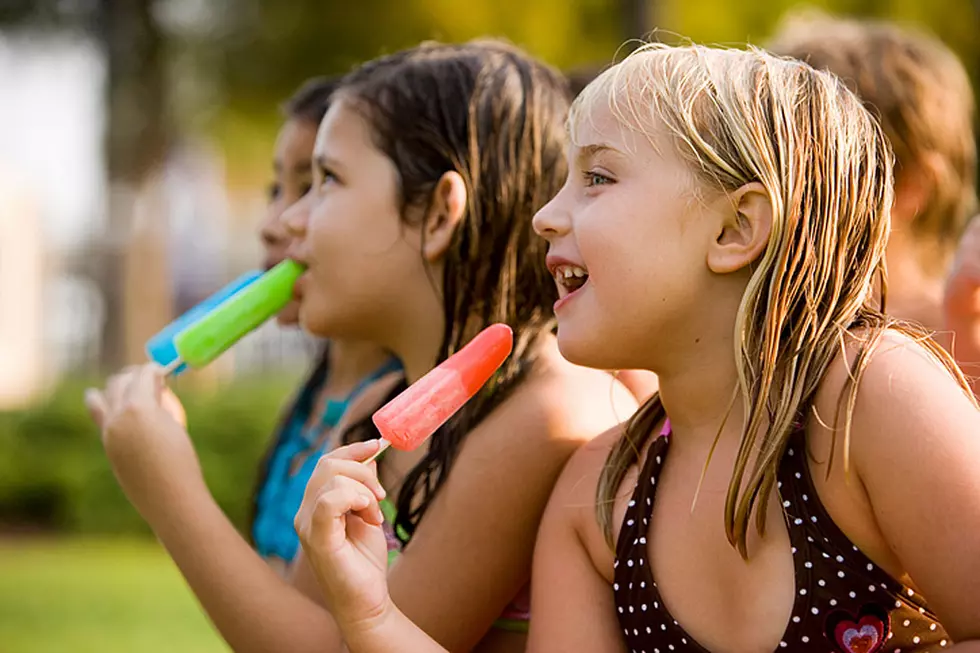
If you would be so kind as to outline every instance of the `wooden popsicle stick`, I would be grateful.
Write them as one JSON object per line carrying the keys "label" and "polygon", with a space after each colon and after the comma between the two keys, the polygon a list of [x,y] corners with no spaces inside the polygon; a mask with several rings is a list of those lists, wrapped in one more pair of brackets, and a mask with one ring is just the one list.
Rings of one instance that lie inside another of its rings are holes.
{"label": "wooden popsicle stick", "polygon": [[165,376],[170,376],[183,362],[180,358],[176,358],[176,359],[166,366],[165,366],[163,370]]}
{"label": "wooden popsicle stick", "polygon": [[365,465],[368,465],[379,457],[387,448],[391,446],[390,442],[383,438],[379,438],[380,448],[372,455],[368,458],[361,462]]}

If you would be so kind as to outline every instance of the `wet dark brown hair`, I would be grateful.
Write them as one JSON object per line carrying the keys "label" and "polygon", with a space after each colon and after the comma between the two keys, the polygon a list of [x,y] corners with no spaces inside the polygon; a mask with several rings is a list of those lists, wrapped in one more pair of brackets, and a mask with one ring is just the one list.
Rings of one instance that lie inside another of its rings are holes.
{"label": "wet dark brown hair", "polygon": [[338,88],[342,77],[336,76],[334,77],[320,77],[312,78],[303,83],[300,87],[281,107],[281,112],[287,119],[302,120],[318,126],[329,108],[331,101],[331,97]]}
{"label": "wet dark brown hair", "polygon": [[[376,146],[394,162],[399,174],[399,199],[404,220],[411,221],[424,214],[438,180],[448,171],[458,172],[467,186],[468,207],[447,252],[442,282],[445,331],[437,360],[445,360],[485,327],[495,322],[507,323],[515,332],[514,353],[478,395],[432,437],[427,455],[406,477],[398,499],[396,533],[407,542],[447,475],[466,435],[509,395],[534,367],[536,341],[551,330],[556,289],[545,267],[546,243],[532,232],[533,214],[556,194],[566,177],[564,124],[569,94],[562,75],[506,43],[484,40],[458,45],[429,43],[366,63],[346,77],[335,99],[358,111],[371,125]],[[379,436],[369,418],[345,434],[346,443]]]}

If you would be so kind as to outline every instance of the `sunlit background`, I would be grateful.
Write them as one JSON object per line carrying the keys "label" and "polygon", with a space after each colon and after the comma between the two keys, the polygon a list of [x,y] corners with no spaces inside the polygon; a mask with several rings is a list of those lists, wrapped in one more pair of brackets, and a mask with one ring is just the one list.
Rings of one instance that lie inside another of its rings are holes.
{"label": "sunlit background", "polygon": [[[360,61],[428,39],[457,41],[483,35],[505,37],[566,71],[609,64],[624,41],[658,28],[667,37],[722,44],[763,43],[787,12],[801,6],[788,0],[358,0],[0,0],[0,653],[55,651],[225,651],[170,562],[117,489],[80,400],[84,382],[144,358],[142,343],[160,327],[260,260],[256,231],[271,176],[271,147],[281,119],[278,107],[307,77],[343,72]],[[282,405],[307,364],[311,345],[302,335],[266,325],[207,370],[189,375],[178,383],[211,488],[232,517],[243,523],[258,462]],[[976,83],[980,74],[980,0],[830,0],[806,5],[842,15],[886,17],[929,29],[958,53]]]}

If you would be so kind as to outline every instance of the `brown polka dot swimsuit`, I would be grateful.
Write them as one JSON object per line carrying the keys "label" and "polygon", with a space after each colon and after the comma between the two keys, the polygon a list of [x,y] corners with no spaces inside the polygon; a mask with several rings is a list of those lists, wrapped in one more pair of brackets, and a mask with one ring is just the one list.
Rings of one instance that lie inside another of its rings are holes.
{"label": "brown polka dot swimsuit", "polygon": [[[793,434],[778,474],[778,487],[787,522],[795,569],[796,591],[792,615],[777,650],[823,653],[888,653],[942,651],[953,644],[922,598],[877,567],[839,530],[818,500],[806,461],[803,431]],[[618,619],[629,650],[634,653],[706,652],[704,648],[685,632],[664,606],[647,559],[647,535],[659,476],[670,447],[669,427],[650,447],[628,506],[617,545],[613,587]]]}

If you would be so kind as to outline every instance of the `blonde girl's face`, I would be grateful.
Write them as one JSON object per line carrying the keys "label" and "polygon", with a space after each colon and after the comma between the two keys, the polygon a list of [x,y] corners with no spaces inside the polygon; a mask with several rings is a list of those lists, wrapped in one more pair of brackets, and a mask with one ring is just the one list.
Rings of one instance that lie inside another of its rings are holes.
{"label": "blonde girl's face", "polygon": [[608,369],[657,368],[669,364],[674,351],[686,350],[706,335],[699,325],[711,317],[704,313],[717,284],[706,262],[707,250],[720,236],[722,220],[730,205],[723,193],[705,193],[663,129],[652,136],[624,126],[603,100],[583,108],[573,128],[573,145],[569,151],[569,177],[559,194],[535,216],[535,230],[549,242],[548,268],[556,280],[560,298],[555,306],[559,345],[564,356],[578,364]]}

